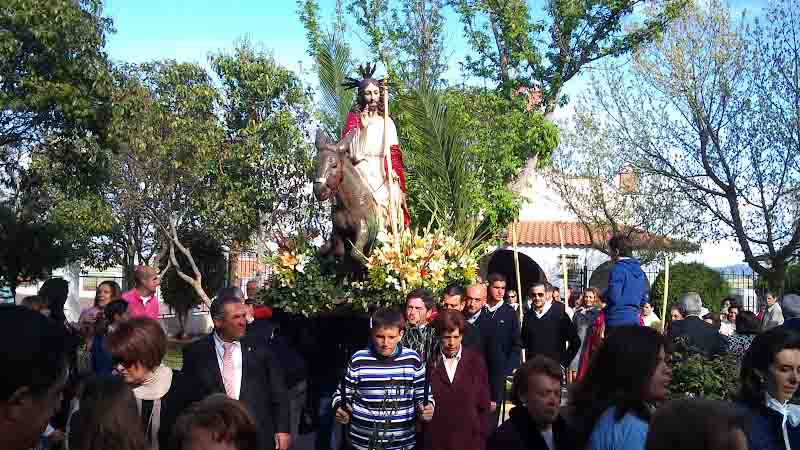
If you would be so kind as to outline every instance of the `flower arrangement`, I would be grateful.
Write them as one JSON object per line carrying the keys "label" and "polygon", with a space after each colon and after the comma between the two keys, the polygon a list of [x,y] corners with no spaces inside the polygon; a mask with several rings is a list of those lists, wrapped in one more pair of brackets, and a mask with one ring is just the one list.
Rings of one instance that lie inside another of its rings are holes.
{"label": "flower arrangement", "polygon": [[304,234],[267,245],[266,263],[272,268],[272,276],[268,288],[261,291],[260,298],[263,302],[283,309],[289,312],[311,315],[320,312],[332,310],[340,305],[348,305],[357,310],[367,311],[373,305],[388,306],[402,304],[407,293],[416,288],[426,288],[436,292],[443,290],[451,282],[473,283],[478,276],[478,260],[488,248],[484,245],[469,249],[457,240],[439,231],[423,231],[407,229],[395,236],[384,232],[379,233],[370,255],[362,255],[365,261],[365,273],[356,277],[335,277],[333,268],[334,262],[324,260],[318,256],[318,248],[323,244],[320,237],[310,240]]}

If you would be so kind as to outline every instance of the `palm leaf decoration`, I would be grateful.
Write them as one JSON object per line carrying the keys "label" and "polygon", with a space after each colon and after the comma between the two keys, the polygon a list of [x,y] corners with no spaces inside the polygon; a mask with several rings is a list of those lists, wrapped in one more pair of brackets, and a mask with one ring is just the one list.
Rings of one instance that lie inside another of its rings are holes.
{"label": "palm leaf decoration", "polygon": [[400,107],[407,116],[406,125],[409,144],[404,147],[410,168],[409,183],[415,191],[417,205],[437,228],[442,229],[464,244],[464,252],[471,252],[491,234],[475,207],[475,187],[478,180],[474,172],[467,144],[460,133],[452,115],[448,114],[447,106],[443,95],[432,87],[421,86],[411,90],[400,99]]}
{"label": "palm leaf decoration", "polygon": [[345,43],[343,32],[333,31],[324,36],[316,55],[316,69],[319,81],[319,87],[321,98],[320,108],[321,114],[321,119],[327,134],[335,141],[339,140],[348,114],[354,102],[356,93],[344,86],[354,67],[349,46]]}

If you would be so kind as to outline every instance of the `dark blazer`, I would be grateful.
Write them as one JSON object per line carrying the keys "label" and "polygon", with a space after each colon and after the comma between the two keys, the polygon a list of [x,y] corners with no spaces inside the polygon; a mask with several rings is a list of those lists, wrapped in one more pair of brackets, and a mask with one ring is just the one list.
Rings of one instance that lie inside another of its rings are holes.
{"label": "dark blazer", "polygon": [[[274,433],[290,433],[288,394],[280,366],[272,352],[263,345],[258,345],[246,338],[241,342],[242,354],[242,378],[239,398],[248,408],[258,423],[260,444],[259,449],[274,449]],[[187,393],[189,402],[198,401],[210,395],[225,392],[214,344],[213,334],[185,347],[183,353],[183,378],[191,381],[192,389]]]}
{"label": "dark blazer", "polygon": [[515,357],[518,361],[521,353],[520,324],[518,313],[509,305],[505,303],[492,314],[486,307],[482,313],[492,319],[496,327],[497,337],[499,346],[504,359],[505,375],[510,375],[510,371],[515,364]]}
{"label": "dark blazer", "polygon": [[727,347],[727,343],[725,337],[721,335],[717,329],[696,316],[689,316],[686,319],[672,322],[669,333],[669,338],[678,345],[685,346],[700,352],[707,356],[712,356],[721,354],[725,352]]}
{"label": "dark blazer", "polygon": [[[747,433],[748,443],[748,448],[752,450],[785,450],[782,428],[782,416],[778,413],[764,406],[760,406],[756,408],[748,408],[747,415],[750,421]],[[800,427],[794,427],[787,420],[787,432],[791,448],[800,448]]]}
{"label": "dark blazer", "polygon": [[483,359],[476,350],[462,347],[462,355],[451,384],[440,353],[434,361],[430,375],[431,390],[436,401],[436,410],[432,422],[425,427],[425,450],[483,450],[487,439],[490,399],[487,372]]}
{"label": "dark blazer", "polygon": [[581,343],[577,330],[567,314],[554,303],[544,316],[538,318],[533,310],[525,316],[522,331],[522,339],[528,360],[537,354],[541,354],[559,362],[562,366],[567,367],[576,355]]}
{"label": "dark blazer", "polygon": [[494,322],[489,316],[485,310],[482,310],[479,316],[473,324],[480,334],[482,351],[488,374],[491,401],[498,402],[502,402],[505,384],[505,366],[506,360],[498,340],[497,328]]}
{"label": "dark blazer", "polygon": [[[487,449],[518,450],[549,450],[548,446],[524,407],[514,407],[510,412],[510,418],[499,427],[488,439]],[[574,434],[560,414],[553,426],[553,434],[556,450],[577,450]]]}

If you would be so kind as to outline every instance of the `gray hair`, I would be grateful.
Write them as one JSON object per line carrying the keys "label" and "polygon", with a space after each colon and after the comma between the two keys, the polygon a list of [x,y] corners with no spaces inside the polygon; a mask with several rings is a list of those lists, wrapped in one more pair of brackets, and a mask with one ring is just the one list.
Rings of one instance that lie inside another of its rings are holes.
{"label": "gray hair", "polygon": [[227,295],[222,295],[216,297],[213,301],[209,309],[210,317],[211,315],[212,320],[224,320],[224,309],[225,305],[232,304],[243,304],[243,298]]}
{"label": "gray hair", "polygon": [[695,292],[689,292],[682,295],[679,300],[678,303],[682,310],[685,311],[685,315],[687,316],[691,315],[695,316],[699,316],[701,314],[703,305],[702,300],[699,294]]}

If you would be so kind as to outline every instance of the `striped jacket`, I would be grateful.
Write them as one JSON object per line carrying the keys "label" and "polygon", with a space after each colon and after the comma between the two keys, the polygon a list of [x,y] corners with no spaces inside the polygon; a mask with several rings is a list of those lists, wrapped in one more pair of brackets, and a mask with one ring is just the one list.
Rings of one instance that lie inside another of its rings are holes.
{"label": "striped jacket", "polygon": [[[416,406],[423,403],[425,380],[425,366],[416,351],[399,345],[393,357],[381,357],[371,347],[355,353],[349,363],[344,381],[345,402],[352,410],[352,417],[349,434],[353,447],[359,450],[381,449],[388,450],[407,450],[415,448],[415,426],[417,418]],[[341,383],[332,400],[334,411],[341,405]],[[429,389],[428,400],[433,404],[433,397]]]}

